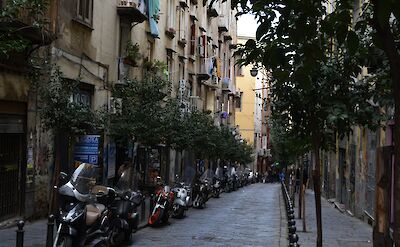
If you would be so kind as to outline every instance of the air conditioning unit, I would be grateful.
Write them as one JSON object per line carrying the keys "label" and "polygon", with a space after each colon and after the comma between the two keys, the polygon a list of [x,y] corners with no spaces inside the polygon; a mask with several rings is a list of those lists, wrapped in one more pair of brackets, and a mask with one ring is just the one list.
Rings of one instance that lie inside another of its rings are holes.
{"label": "air conditioning unit", "polygon": [[212,83],[214,84],[218,84],[218,77],[214,76],[212,78]]}

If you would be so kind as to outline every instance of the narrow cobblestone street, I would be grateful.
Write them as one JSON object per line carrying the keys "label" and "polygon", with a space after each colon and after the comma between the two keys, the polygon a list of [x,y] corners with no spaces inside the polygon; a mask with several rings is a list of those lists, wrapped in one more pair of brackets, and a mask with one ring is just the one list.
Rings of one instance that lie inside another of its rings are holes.
{"label": "narrow cobblestone street", "polygon": [[[210,247],[213,246],[252,246],[256,247],[261,246],[280,247],[287,246],[286,239],[286,222],[281,216],[285,217],[283,210],[284,208],[280,190],[280,184],[262,184],[258,183],[247,186],[231,193],[223,193],[220,198],[216,199],[213,198],[208,201],[205,209],[195,209],[191,208],[184,219],[170,219],[170,225],[156,228],[147,227],[134,234],[133,241],[130,246],[173,246],[177,247],[198,246]],[[24,247],[40,247],[45,246],[46,232],[46,221],[42,220],[25,226],[25,236]],[[0,231],[0,247],[6,247],[15,246],[15,227]]]}
{"label": "narrow cobblestone street", "polygon": [[137,233],[134,237],[132,246],[173,246],[177,247],[196,246],[202,246],[206,247],[217,246],[269,246],[274,247],[285,246],[281,239],[281,226],[284,222],[281,219],[281,213],[280,209],[283,205],[280,199],[280,184],[253,184],[231,193],[223,193],[219,199],[210,199],[205,209],[190,209],[187,213],[187,217],[181,220],[171,219],[171,225],[158,228],[147,228]]}

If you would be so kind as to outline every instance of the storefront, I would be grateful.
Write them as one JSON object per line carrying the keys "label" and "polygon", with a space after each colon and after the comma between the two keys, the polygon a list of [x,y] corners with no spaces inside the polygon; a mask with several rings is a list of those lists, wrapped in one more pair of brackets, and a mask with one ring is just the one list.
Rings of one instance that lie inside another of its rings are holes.
{"label": "storefront", "polygon": [[0,100],[0,221],[23,213],[24,206],[26,173],[26,104],[21,102],[4,101]]}

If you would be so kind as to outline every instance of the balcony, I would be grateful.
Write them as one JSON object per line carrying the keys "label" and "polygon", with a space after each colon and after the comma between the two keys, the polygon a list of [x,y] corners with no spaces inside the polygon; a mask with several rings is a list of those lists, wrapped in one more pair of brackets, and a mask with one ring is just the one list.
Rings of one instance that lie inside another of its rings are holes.
{"label": "balcony", "polygon": [[[10,39],[20,39],[22,38],[30,41],[31,45],[36,45],[43,46],[51,44],[51,42],[55,40],[55,36],[50,30],[50,22],[48,21],[49,15],[49,11],[44,7],[30,4],[30,0],[20,6],[8,16],[1,17],[0,22],[0,32],[10,37]],[[9,5],[12,9],[16,7],[13,7],[13,1],[0,1],[0,9]]]}
{"label": "balcony", "polygon": [[140,10],[138,5],[137,5],[136,1],[130,0],[119,0],[119,2],[117,6],[117,12],[120,17],[121,18],[127,20],[131,23],[141,23],[147,20],[147,16]]}
{"label": "balcony", "polygon": [[229,41],[233,40],[232,36],[229,34],[225,35],[224,34],[224,39],[225,43],[227,41]]}
{"label": "balcony", "polygon": [[197,74],[197,78],[202,81],[202,80],[206,80],[210,79],[211,76],[209,72],[209,64],[207,59],[203,58],[201,58],[199,66],[199,69]]}
{"label": "balcony", "polygon": [[179,3],[182,8],[188,8],[189,7],[188,2],[188,0],[179,0]]}
{"label": "balcony", "polygon": [[224,16],[220,16],[218,20],[218,29],[220,33],[225,32],[229,31],[228,30],[228,26],[226,17],[225,19]]}
{"label": "balcony", "polygon": [[190,111],[203,111],[204,109],[204,101],[198,96],[191,96],[189,97],[190,105],[189,103],[190,109]]}
{"label": "balcony", "polygon": [[232,78],[226,77],[225,76],[222,80],[222,91],[229,94],[235,94],[235,90],[236,91],[231,79]]}
{"label": "balcony", "polygon": [[214,18],[219,16],[219,14],[215,7],[210,6],[207,10],[207,16],[210,18]]}

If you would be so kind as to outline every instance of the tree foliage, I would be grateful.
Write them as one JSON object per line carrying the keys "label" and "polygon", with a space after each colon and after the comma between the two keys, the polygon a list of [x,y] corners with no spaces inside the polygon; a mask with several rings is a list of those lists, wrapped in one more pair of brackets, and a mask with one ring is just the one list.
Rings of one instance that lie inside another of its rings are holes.
{"label": "tree foliage", "polygon": [[10,23],[17,20],[24,21],[26,25],[36,28],[38,30],[42,30],[48,22],[46,14],[47,14],[48,2],[47,0],[15,0],[11,1],[7,1],[5,7],[0,10],[0,22],[2,22],[0,36],[0,56],[9,58],[10,52],[23,52],[31,46],[31,41],[22,35],[23,30],[10,25]]}
{"label": "tree foliage", "polygon": [[162,78],[157,76],[146,77],[141,80],[137,79],[126,79],[124,85],[119,85],[113,89],[114,102],[116,111],[107,114],[109,119],[108,126],[111,135],[120,138],[126,138],[130,139],[134,138],[138,141],[148,145],[155,145],[160,143],[165,139],[164,116],[164,112],[162,107],[166,98],[165,88],[168,82]]}
{"label": "tree foliage", "polygon": [[88,106],[73,100],[73,96],[79,89],[79,80],[73,80],[64,78],[62,73],[59,67],[54,66],[50,69],[50,75],[44,74],[35,78],[39,81],[36,84],[40,98],[41,106],[39,111],[43,125],[48,129],[52,130],[59,133],[61,132],[71,134],[82,134],[87,132],[94,131],[100,127],[101,120],[99,114]]}

